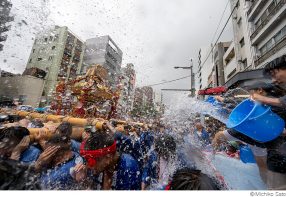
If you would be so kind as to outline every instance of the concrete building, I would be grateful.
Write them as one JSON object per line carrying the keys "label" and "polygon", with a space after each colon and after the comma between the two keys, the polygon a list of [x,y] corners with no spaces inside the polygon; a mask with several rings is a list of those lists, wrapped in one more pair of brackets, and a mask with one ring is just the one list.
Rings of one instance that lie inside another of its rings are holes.
{"label": "concrete building", "polygon": [[2,99],[4,98],[10,100],[18,100],[24,105],[30,105],[34,107],[38,107],[40,103],[42,98],[42,94],[44,87],[44,80],[36,77],[25,75],[27,76],[21,76],[17,75],[15,76],[4,76],[0,77],[0,98]]}
{"label": "concrete building", "polygon": [[112,87],[115,88],[117,83],[119,82],[119,79],[122,60],[122,52],[120,49],[112,39],[107,35],[108,36],[104,36],[93,38],[86,40],[86,48],[84,58],[84,65],[81,71],[83,73],[85,73],[88,67],[95,64],[99,64],[106,68],[109,74],[109,82]]}
{"label": "concrete building", "polygon": [[10,30],[11,25],[9,25],[7,24],[15,19],[10,15],[10,11],[12,7],[12,3],[10,1],[6,0],[1,0],[0,3],[0,51],[2,51],[4,45],[2,43],[6,41],[7,37],[8,36],[4,33]]}
{"label": "concrete building", "polygon": [[[65,78],[66,81],[73,79],[79,74],[81,69],[83,58],[84,48],[85,50],[84,42],[82,41],[66,27],[62,27],[56,26],[54,29],[46,31],[45,33],[39,34],[36,38],[33,46],[31,52],[24,75],[34,75],[34,73],[40,73],[37,71],[42,71],[41,78],[45,78],[45,85],[43,93],[43,96],[45,96],[48,103],[51,101],[54,89],[60,78]],[[42,73],[46,71],[46,74]]]}
{"label": "concrete building", "polygon": [[223,86],[225,83],[224,68],[223,59],[224,61],[223,57],[225,53],[228,49],[231,43],[232,42],[218,42],[214,47],[212,53],[213,63],[213,67],[211,75],[208,78],[209,81],[208,84],[209,87],[214,87]]}
{"label": "concrete building", "polygon": [[230,0],[231,11],[232,10],[234,10],[232,16],[233,33],[234,33],[233,37],[235,56],[237,64],[238,64],[236,72],[244,71],[246,69],[252,69],[254,64],[254,59],[255,53],[254,49],[251,44],[250,36],[251,34],[251,27],[249,23],[248,22],[247,11],[247,7],[249,7],[249,2],[251,1],[241,0]]}
{"label": "concrete building", "polygon": [[196,86],[196,90],[204,89],[208,87],[209,87],[208,80],[209,77],[213,71],[213,65],[212,58],[212,54],[208,54],[211,53],[212,46],[209,47],[203,47],[199,50],[198,61],[198,69],[196,79],[196,83],[195,81]]}
{"label": "concrete building", "polygon": [[145,118],[147,118],[155,115],[156,114],[155,110],[154,101],[154,97],[153,88],[151,87],[146,86],[141,88],[136,88],[135,91],[134,103],[132,111],[132,116],[134,117],[138,117],[142,120]]}
{"label": "concrete building", "polygon": [[146,86],[141,88],[136,88],[135,90],[134,105],[143,106],[153,106],[154,102],[153,89],[154,88]]}
{"label": "concrete building", "polygon": [[[226,76],[226,82],[225,86],[229,88],[240,86],[246,86],[256,80],[269,81],[269,79],[263,78],[262,69],[267,63],[280,56],[286,53],[286,0],[256,0],[252,1],[242,0],[230,0],[231,8],[234,12],[232,16],[233,29],[234,35],[233,42],[235,57],[235,63],[231,62],[231,66],[225,65],[228,69]],[[236,67],[234,70],[234,63]]]}
{"label": "concrete building", "polygon": [[227,82],[230,78],[234,76],[234,75],[237,71],[237,63],[235,55],[234,41],[233,43],[232,41],[229,47],[223,56],[224,75],[224,81]]}
{"label": "concrete building", "polygon": [[130,113],[133,107],[133,106],[135,91],[136,74],[134,69],[134,65],[130,63],[126,65],[127,66],[121,69],[121,79],[122,89],[120,97],[119,102],[120,113],[125,115]]}
{"label": "concrete building", "polygon": [[251,27],[251,33],[250,38],[251,44],[255,49],[256,54],[254,57],[254,67],[259,68],[264,67],[267,63],[280,56],[286,54],[286,0],[256,0],[249,4],[247,12],[248,21]]}

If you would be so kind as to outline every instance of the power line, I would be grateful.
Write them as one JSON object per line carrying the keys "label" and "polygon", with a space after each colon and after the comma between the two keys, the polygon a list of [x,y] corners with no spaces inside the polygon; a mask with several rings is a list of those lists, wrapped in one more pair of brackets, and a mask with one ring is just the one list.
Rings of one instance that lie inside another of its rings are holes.
{"label": "power line", "polygon": [[[237,2],[235,7],[234,5],[234,7],[233,10],[232,10],[230,15],[227,20],[224,26],[217,39],[215,43],[209,53],[204,62],[202,63],[201,68],[202,68],[208,59],[215,46],[219,40],[227,25],[234,11],[237,6]],[[169,83],[180,80],[191,77],[191,75],[187,75],[189,76],[182,77],[177,79],[175,79],[168,81],[163,82],[149,85],[147,86],[151,86],[150,87],[164,84]]]}
{"label": "power line", "polygon": [[230,1],[227,1],[227,3],[225,7],[219,22],[216,30],[211,41],[211,43],[214,41],[216,34],[219,28],[222,21],[222,20],[227,8]]}
{"label": "power line", "polygon": [[201,68],[202,68],[208,59],[213,50],[215,46],[218,42],[227,25],[236,7],[235,5],[234,7],[224,26],[217,39],[215,43],[212,47],[209,53],[208,54],[208,55],[204,62],[202,63]]}
{"label": "power line", "polygon": [[169,83],[180,80],[191,77],[191,75],[189,75],[184,77],[183,77],[172,80],[159,83],[148,85],[146,86],[152,86],[150,87],[160,85],[164,84]]}

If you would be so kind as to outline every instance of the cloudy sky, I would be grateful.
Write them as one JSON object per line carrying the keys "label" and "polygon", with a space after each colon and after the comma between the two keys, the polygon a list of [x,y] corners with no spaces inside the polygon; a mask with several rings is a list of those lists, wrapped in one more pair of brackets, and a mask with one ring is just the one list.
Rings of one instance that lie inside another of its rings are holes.
{"label": "cloudy sky", "polygon": [[[223,11],[227,4],[227,0],[124,0],[18,0],[12,0],[13,5],[12,13],[15,17],[11,30],[8,34],[8,39],[5,44],[4,50],[0,55],[0,67],[5,70],[20,73],[24,71],[33,42],[35,35],[40,31],[46,28],[54,25],[67,26],[77,35],[84,40],[97,36],[105,35],[109,34],[112,38],[123,51],[123,66],[130,62],[134,64],[137,72],[137,86],[148,85],[181,77],[188,75],[188,70],[176,70],[172,68],[175,66],[189,66],[190,58],[194,58],[194,67],[197,67],[197,59],[199,48],[210,46],[213,37]],[[190,88],[190,79],[188,78],[177,82],[153,87],[157,90],[164,88]],[[230,23],[222,36],[221,41],[228,41],[232,39],[232,27]],[[229,4],[219,29],[220,30],[224,24],[230,12]],[[172,93],[164,93],[168,99]]]}

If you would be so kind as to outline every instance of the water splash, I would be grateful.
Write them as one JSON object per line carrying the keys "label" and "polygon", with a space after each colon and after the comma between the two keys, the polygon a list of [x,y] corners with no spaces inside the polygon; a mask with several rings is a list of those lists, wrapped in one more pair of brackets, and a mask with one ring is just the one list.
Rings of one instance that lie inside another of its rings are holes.
{"label": "water splash", "polygon": [[[195,167],[211,177],[214,177],[221,186],[226,189],[267,189],[260,177],[258,169],[256,165],[243,164],[240,160],[229,158],[224,155],[219,155],[213,154],[211,146],[205,147],[200,142],[196,140],[192,134],[194,129],[194,125],[202,115],[208,115],[224,123],[227,123],[227,117],[219,112],[219,109],[211,104],[205,102],[188,96],[187,94],[182,93],[177,95],[177,100],[173,102],[173,105],[169,106],[165,113],[163,120],[169,126],[171,131],[170,133],[177,141],[178,147],[177,145],[178,153],[188,167]],[[233,98],[237,95],[246,95],[249,93],[241,88],[230,91],[226,95]],[[239,171],[239,175],[233,171],[235,169]]]}

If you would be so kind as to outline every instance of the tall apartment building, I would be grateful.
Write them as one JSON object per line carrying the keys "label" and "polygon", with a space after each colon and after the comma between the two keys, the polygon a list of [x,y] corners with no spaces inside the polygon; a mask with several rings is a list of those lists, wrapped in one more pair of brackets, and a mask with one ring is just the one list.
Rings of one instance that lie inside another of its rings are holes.
{"label": "tall apartment building", "polygon": [[8,36],[4,33],[10,30],[10,25],[7,24],[15,19],[10,15],[10,12],[12,7],[12,3],[10,1],[6,0],[1,0],[0,3],[0,51],[2,51],[4,45],[2,43],[6,41],[7,37]]}
{"label": "tall apartment building", "polygon": [[128,63],[127,66],[121,69],[121,79],[122,89],[120,97],[119,104],[121,114],[129,114],[131,111],[133,107],[133,106],[135,91],[136,74],[134,69],[134,65],[132,63]]}
{"label": "tall apartment building", "polygon": [[250,37],[251,43],[254,48],[256,53],[254,63],[254,68],[259,68],[263,67],[267,63],[280,56],[286,53],[286,0],[254,0],[250,5],[247,12],[248,21],[251,26],[251,33]]}
{"label": "tall apartment building", "polygon": [[198,90],[207,88],[211,84],[208,84],[208,78],[211,74],[213,70],[213,65],[211,52],[212,46],[208,47],[203,47],[199,50],[198,61],[198,69],[196,79],[196,89]]}
{"label": "tall apartment building", "polygon": [[135,91],[134,103],[134,107],[136,107],[153,106],[154,102],[153,92],[153,88],[148,86],[147,86],[140,88],[136,88]]}
{"label": "tall apartment building", "polygon": [[208,84],[209,87],[214,87],[223,86],[225,83],[224,68],[223,61],[223,57],[225,53],[228,49],[231,43],[232,42],[218,42],[214,47],[212,52],[213,66],[212,72],[210,76],[208,78],[209,81]]}
{"label": "tall apartment building", "polygon": [[230,0],[231,4],[231,8],[234,12],[232,18],[234,36],[233,40],[236,65],[235,69],[227,75],[232,74],[232,76],[227,77],[225,86],[229,87],[246,86],[259,78],[259,80],[269,81],[269,79],[263,78],[262,69],[267,63],[280,56],[286,53],[286,0],[255,0],[251,1],[243,0]]}
{"label": "tall apartment building", "polygon": [[230,46],[229,47],[225,53],[224,52],[223,59],[224,74],[225,82],[227,82],[237,71],[237,63],[235,53],[236,55],[235,51],[234,42],[231,42]]}
{"label": "tall apartment building", "polygon": [[35,40],[31,52],[27,65],[26,69],[23,74],[24,75],[40,76],[45,79],[45,84],[43,94],[44,98],[45,96],[48,104],[51,100],[52,94],[59,79],[63,78],[67,81],[75,78],[80,72],[82,66],[83,56],[84,51],[85,47],[84,42],[80,39],[74,34],[66,27],[62,27],[56,26],[55,28],[44,33],[38,35]]}
{"label": "tall apartment building", "polygon": [[95,64],[99,64],[103,66],[108,71],[109,75],[109,85],[111,85],[114,89],[119,81],[120,72],[122,60],[122,52],[118,46],[116,44],[110,37],[111,36],[105,35],[107,36],[104,36],[93,38],[86,40],[86,48],[84,58],[84,65],[81,71],[83,73],[85,73],[88,67]]}

